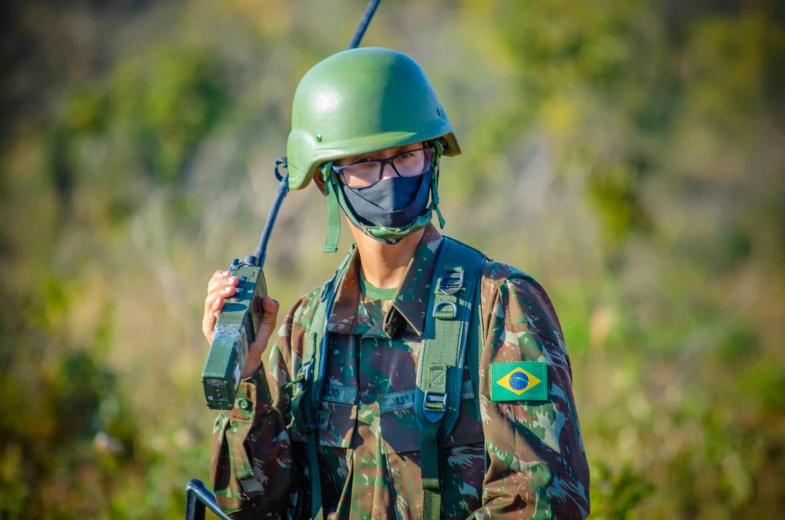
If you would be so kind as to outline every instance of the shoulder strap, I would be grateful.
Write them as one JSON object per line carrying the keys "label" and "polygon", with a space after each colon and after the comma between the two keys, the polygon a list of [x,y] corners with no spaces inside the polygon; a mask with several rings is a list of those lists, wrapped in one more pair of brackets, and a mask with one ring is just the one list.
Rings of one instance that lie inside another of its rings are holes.
{"label": "shoulder strap", "polygon": [[316,427],[314,417],[321,396],[325,359],[324,353],[328,344],[327,327],[327,318],[331,312],[336,290],[347,271],[356,246],[354,244],[331,279],[322,287],[311,324],[307,332],[305,351],[300,368],[294,380],[297,390],[292,400],[291,409],[296,429],[306,436],[306,445],[311,486],[311,519],[320,520],[324,518],[321,501],[321,493],[315,432]]}
{"label": "shoulder strap", "polygon": [[327,348],[327,319],[331,313],[336,292],[349,268],[356,247],[354,243],[332,277],[322,288],[312,321],[307,333],[306,346],[302,362],[302,367],[312,364],[310,368],[305,369],[312,371],[314,384],[314,402],[317,403],[321,400],[322,386],[326,361],[324,354]]}
{"label": "shoulder strap", "polygon": [[422,346],[420,352],[415,395],[415,412],[421,427],[421,448],[420,461],[423,490],[423,518],[427,520],[438,520],[441,512],[440,469],[440,440],[451,431],[457,420],[460,408],[463,363],[469,333],[475,289],[485,257],[481,252],[445,236],[435,263]]}
{"label": "shoulder strap", "polygon": [[475,290],[473,316],[470,323],[467,351],[467,359],[469,366],[469,372],[472,384],[474,398],[477,406],[478,417],[481,417],[480,405],[479,372],[479,366],[482,359],[482,353],[484,345],[484,338],[482,308],[481,292],[482,288],[479,280],[485,261],[480,267],[480,273],[478,273],[478,282]]}

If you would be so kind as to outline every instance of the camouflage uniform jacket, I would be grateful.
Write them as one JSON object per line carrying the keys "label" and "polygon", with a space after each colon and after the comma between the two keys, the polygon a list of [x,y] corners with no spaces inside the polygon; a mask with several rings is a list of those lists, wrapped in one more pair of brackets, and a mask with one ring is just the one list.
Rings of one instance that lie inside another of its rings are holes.
{"label": "camouflage uniform jacket", "polygon": [[[492,260],[485,265],[480,284],[485,343],[480,364],[480,397],[475,400],[468,369],[464,369],[461,411],[456,426],[444,444],[442,518],[463,519],[585,518],[589,512],[589,474],[571,388],[571,368],[558,318],[544,289],[527,274]],[[328,320],[330,344],[317,434],[322,500],[326,519],[421,518],[422,492],[419,459],[420,432],[412,404],[417,363],[435,255],[442,240],[439,232],[428,226],[393,301],[372,301],[360,292],[358,253],[336,295],[333,311]],[[220,505],[238,518],[309,518],[310,492],[304,439],[292,426],[289,383],[298,370],[319,294],[318,288],[299,300],[285,318],[275,343],[268,347],[261,372],[243,383],[234,409],[221,413],[215,422],[211,476]],[[488,368],[492,363],[539,360],[548,362],[548,401],[491,402]]]}

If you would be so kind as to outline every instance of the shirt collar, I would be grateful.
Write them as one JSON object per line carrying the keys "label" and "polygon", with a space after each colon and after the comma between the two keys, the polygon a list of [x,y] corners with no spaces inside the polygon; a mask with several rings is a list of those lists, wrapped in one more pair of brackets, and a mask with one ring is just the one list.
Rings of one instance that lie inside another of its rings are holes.
{"label": "shirt collar", "polygon": [[[431,223],[426,228],[405,273],[403,280],[395,295],[392,306],[385,317],[383,325],[379,331],[390,338],[395,332],[396,324],[401,321],[394,314],[399,314],[420,337],[422,337],[425,321],[425,315],[431,291],[431,281],[435,258],[442,240],[441,235]],[[346,274],[337,289],[332,311],[328,321],[328,330],[335,333],[350,334],[354,332],[361,295],[359,280],[359,270],[360,264],[359,251],[355,250]]]}

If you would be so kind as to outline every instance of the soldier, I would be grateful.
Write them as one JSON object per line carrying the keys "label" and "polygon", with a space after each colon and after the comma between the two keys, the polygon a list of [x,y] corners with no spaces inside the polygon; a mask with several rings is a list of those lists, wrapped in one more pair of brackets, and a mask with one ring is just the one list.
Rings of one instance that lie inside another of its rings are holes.
{"label": "soldier", "polygon": [[[585,518],[589,513],[589,474],[571,386],[570,363],[557,315],[544,289],[525,272],[487,259],[465,246],[454,245],[458,267],[441,267],[440,253],[456,242],[441,236],[431,221],[433,211],[444,224],[438,205],[438,176],[441,156],[461,153],[450,122],[422,68],[406,55],[380,47],[343,51],[320,62],[305,75],[296,91],[288,150],[290,188],[303,189],[312,179],[328,201],[327,251],[336,249],[340,227],[338,207],[342,210],[356,244],[331,281],[298,300],[286,316],[273,344],[266,348],[275,328],[278,302],[265,296],[265,318],[249,354],[235,408],[221,413],[215,422],[211,472],[215,495],[225,511],[242,518],[462,519]],[[238,280],[219,270],[209,281],[203,324],[204,335],[211,342],[216,313],[234,292]],[[459,352],[453,364],[438,361],[444,353]],[[467,258],[481,258],[474,272]]]}

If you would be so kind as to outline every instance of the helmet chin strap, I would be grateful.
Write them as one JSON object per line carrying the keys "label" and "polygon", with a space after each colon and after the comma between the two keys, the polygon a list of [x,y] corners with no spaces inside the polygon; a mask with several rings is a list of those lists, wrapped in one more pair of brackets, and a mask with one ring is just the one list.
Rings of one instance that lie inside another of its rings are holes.
{"label": "helmet chin strap", "polygon": [[323,252],[336,252],[341,230],[339,208],[346,214],[351,223],[368,236],[380,241],[393,244],[405,237],[425,227],[431,222],[432,212],[436,211],[441,229],[445,226],[445,221],[439,209],[438,180],[440,158],[443,152],[443,145],[437,140],[433,145],[436,152],[431,162],[430,173],[430,180],[431,202],[424,212],[407,225],[399,228],[390,228],[382,226],[369,226],[361,223],[350,207],[346,202],[338,183],[340,182],[332,167],[332,162],[324,163],[320,168],[327,197],[328,211],[327,219],[328,228]]}
{"label": "helmet chin strap", "polygon": [[439,205],[438,182],[440,158],[444,152],[444,148],[440,140],[435,140],[433,144],[436,153],[432,161],[431,170],[431,182],[432,204],[432,209],[436,211],[439,221],[440,229],[443,229],[446,223],[438,206]]}
{"label": "helmet chin strap", "polygon": [[333,181],[331,173],[333,161],[329,161],[321,167],[322,178],[324,179],[324,186],[326,194],[328,207],[327,217],[328,227],[323,252],[328,253],[332,253],[336,252],[341,230],[340,216],[338,206],[338,200],[335,192],[341,192]]}

